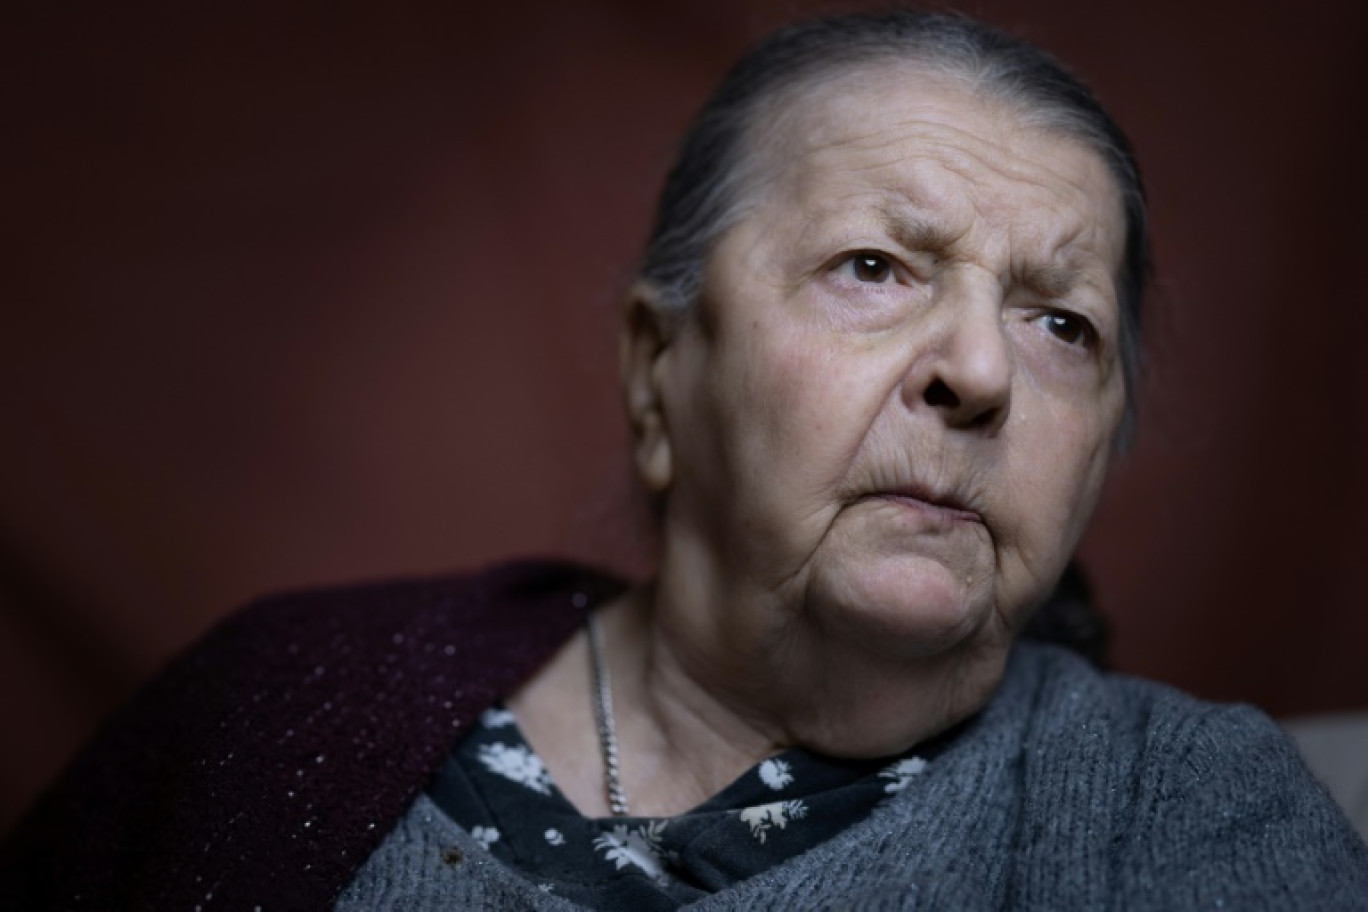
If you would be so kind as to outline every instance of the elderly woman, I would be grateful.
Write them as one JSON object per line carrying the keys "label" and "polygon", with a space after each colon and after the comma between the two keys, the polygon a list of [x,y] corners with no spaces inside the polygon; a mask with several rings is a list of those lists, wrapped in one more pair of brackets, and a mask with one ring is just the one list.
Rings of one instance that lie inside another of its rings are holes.
{"label": "elderly woman", "polygon": [[904,12],[828,19],[780,31],[740,62],[713,97],[681,148],[622,327],[622,379],[638,474],[656,506],[660,562],[653,580],[629,587],[577,567],[520,563],[472,576],[284,596],[239,615],[176,665],[100,737],[24,825],[5,862],[4,887],[24,908],[289,909],[783,909],[1368,908],[1368,854],[1274,726],[1254,709],[1207,706],[1160,686],[1104,675],[1072,652],[1018,638],[1067,566],[1132,413],[1147,246],[1143,191],[1126,139],[1088,91],[1043,52],[964,19]]}

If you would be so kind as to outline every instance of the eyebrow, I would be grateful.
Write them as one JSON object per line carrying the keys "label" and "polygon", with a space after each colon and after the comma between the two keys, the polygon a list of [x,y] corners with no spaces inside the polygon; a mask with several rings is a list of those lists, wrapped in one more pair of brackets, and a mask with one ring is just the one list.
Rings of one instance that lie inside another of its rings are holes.
{"label": "eyebrow", "polygon": [[909,250],[921,251],[938,255],[944,254],[954,246],[957,239],[934,219],[914,210],[910,211],[900,206],[879,206],[879,212],[884,230],[900,245]]}
{"label": "eyebrow", "polygon": [[[897,243],[907,249],[945,257],[956,245],[959,238],[947,230],[934,218],[917,211],[894,205],[879,207],[883,227]],[[1053,264],[1026,265],[1016,273],[1016,279],[1023,286],[1041,297],[1055,299],[1067,296],[1079,283],[1081,276],[1080,270],[1072,266]]]}
{"label": "eyebrow", "polygon": [[1079,270],[1070,267],[1053,265],[1026,266],[1021,272],[1021,283],[1035,293],[1043,297],[1052,299],[1066,296],[1075,286],[1079,279]]}

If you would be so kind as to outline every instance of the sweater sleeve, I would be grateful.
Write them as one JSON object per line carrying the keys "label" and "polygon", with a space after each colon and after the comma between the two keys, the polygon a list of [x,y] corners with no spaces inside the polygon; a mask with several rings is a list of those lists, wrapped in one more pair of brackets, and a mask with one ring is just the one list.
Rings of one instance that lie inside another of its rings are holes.
{"label": "sweater sleeve", "polygon": [[1291,742],[1266,715],[1248,706],[1208,706],[1194,714],[1186,698],[1173,694],[1159,697],[1150,722],[1134,818],[1118,839],[1118,909],[1368,910],[1368,850],[1324,788],[1310,775]]}

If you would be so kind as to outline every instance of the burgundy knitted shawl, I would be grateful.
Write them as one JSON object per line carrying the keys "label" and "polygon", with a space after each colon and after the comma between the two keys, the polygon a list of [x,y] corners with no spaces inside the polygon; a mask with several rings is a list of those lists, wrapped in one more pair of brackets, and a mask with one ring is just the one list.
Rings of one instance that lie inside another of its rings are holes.
{"label": "burgundy knitted shawl", "polygon": [[61,909],[326,910],[421,790],[473,718],[529,677],[583,623],[586,607],[620,590],[621,584],[576,566],[529,561],[473,575],[290,594],[258,602],[225,622],[167,669],[99,733],[0,848],[0,908],[36,911]]}

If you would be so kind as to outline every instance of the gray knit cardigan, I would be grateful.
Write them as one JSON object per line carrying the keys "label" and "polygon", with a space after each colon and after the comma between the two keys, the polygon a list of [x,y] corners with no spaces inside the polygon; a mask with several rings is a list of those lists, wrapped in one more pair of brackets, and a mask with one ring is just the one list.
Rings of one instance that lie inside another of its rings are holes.
{"label": "gray knit cardigan", "polygon": [[[995,699],[910,786],[864,821],[811,851],[687,908],[694,910],[883,910],[1090,909],[1163,910],[1215,909],[1326,910],[1368,909],[1368,852],[1321,787],[1310,778],[1288,740],[1265,715],[1249,707],[1208,705],[1162,685],[1099,673],[1076,655],[1056,647],[1021,642]],[[496,860],[422,795],[342,894],[338,911],[456,909],[579,910]]]}

